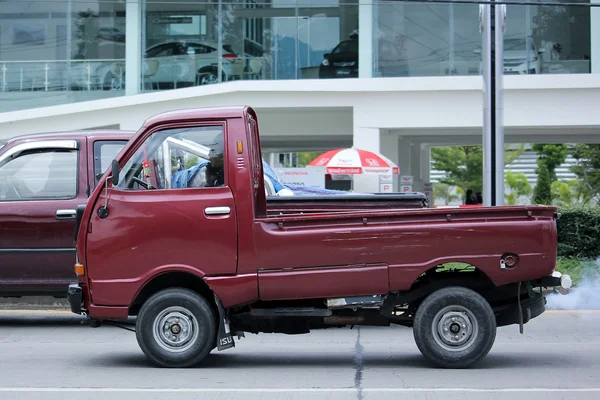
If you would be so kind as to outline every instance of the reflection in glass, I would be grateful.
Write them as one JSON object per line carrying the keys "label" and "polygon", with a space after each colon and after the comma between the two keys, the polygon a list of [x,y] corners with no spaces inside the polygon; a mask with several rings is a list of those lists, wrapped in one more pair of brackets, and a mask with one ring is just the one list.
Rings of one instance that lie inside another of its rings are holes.
{"label": "reflection in glass", "polygon": [[8,0],[3,2],[0,8],[0,111],[10,111],[22,108],[49,106],[64,103],[105,98],[123,95],[125,44],[125,4],[94,1],[79,2],[66,0],[49,2]]}
{"label": "reflection in glass", "polygon": [[[142,91],[152,91],[244,80],[269,80],[357,78],[359,69],[359,9],[357,0],[227,0],[199,2],[166,0],[139,2],[141,15],[126,15],[126,1],[78,0],[58,0],[41,2],[5,0],[0,8],[0,112],[125,95],[125,54],[127,18],[141,20],[141,63],[139,71]],[[481,73],[481,41],[478,4],[448,4],[376,0],[372,2],[372,30],[373,40],[371,44],[373,77],[458,76],[475,76]],[[538,74],[591,73],[591,27],[593,18],[589,8],[570,5],[538,5],[532,0],[528,5],[509,4],[505,37],[504,72],[508,74]]]}
{"label": "reflection in glass", "polygon": [[[380,1],[374,5],[374,29],[373,60],[374,76],[421,76],[474,75],[481,74],[481,35],[479,31],[478,5],[454,4],[406,3],[392,1]],[[504,73],[510,74],[589,73],[591,53],[590,38],[590,11],[588,7],[562,6],[557,2],[556,6],[536,5],[532,1],[531,5],[508,5],[507,10],[507,29],[505,33]]]}

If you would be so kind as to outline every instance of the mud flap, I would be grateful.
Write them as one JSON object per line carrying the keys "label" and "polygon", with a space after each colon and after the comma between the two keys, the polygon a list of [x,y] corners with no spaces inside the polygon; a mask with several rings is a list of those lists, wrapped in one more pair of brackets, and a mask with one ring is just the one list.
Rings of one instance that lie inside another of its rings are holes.
{"label": "mud flap", "polygon": [[523,311],[521,305],[521,292],[520,294],[521,288],[521,283],[519,280],[518,287],[517,295],[518,307],[519,327],[520,334],[523,334],[523,324],[524,326],[523,319]]}
{"label": "mud flap", "polygon": [[235,347],[235,343],[230,329],[229,324],[226,313],[219,299],[216,294],[214,294],[215,302],[217,306],[219,314],[219,320],[220,320],[218,332],[217,343],[217,347],[218,351],[223,351]]}

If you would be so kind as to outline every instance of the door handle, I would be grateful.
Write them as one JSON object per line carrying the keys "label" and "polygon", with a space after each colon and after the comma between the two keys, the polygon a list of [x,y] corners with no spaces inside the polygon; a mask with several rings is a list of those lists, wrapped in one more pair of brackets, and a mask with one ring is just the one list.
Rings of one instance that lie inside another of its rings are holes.
{"label": "door handle", "polygon": [[230,207],[226,206],[221,206],[223,207],[208,207],[204,210],[206,215],[217,215],[230,214],[231,210]]}
{"label": "door handle", "polygon": [[61,220],[70,219],[75,219],[76,217],[76,210],[66,209],[62,209],[64,210],[57,210],[55,214],[57,219]]}

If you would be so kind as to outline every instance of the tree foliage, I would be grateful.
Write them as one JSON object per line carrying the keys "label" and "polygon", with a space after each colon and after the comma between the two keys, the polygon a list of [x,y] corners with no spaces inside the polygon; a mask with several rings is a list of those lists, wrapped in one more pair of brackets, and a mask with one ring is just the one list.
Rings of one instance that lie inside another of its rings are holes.
{"label": "tree foliage", "polygon": [[[439,181],[442,183],[459,187],[465,193],[469,188],[475,193],[482,191],[483,185],[483,157],[482,146],[453,146],[449,147],[434,147],[431,152],[433,169],[447,172],[447,177]],[[522,154],[526,146],[522,144],[515,148],[509,145],[505,146],[505,153],[504,164],[506,165],[512,162]]]}
{"label": "tree foliage", "polygon": [[584,204],[588,204],[591,200],[600,201],[600,144],[579,144],[573,147],[571,155],[578,161],[577,165],[571,167],[572,172],[577,176],[580,185],[579,192],[581,200]]}
{"label": "tree foliage", "polygon": [[551,180],[556,181],[556,175],[555,171],[557,167],[564,163],[568,154],[568,149],[566,144],[534,144],[532,148],[538,155],[538,159],[537,162],[539,167],[545,168],[549,171]]}
{"label": "tree foliage", "polygon": [[302,152],[297,154],[297,166],[300,167],[305,167],[311,162],[323,153],[324,152]]}
{"label": "tree foliage", "polygon": [[564,144],[534,144],[533,149],[538,155],[536,172],[538,176],[538,180],[534,190],[533,203],[538,204],[552,204],[553,199],[551,187],[552,183],[557,180],[556,175],[556,168],[561,165],[565,161],[568,154],[568,147]]}
{"label": "tree foliage", "polygon": [[534,190],[534,195],[532,201],[535,204],[552,204],[552,193],[551,189],[552,181],[550,172],[548,169],[539,167],[536,169],[538,176],[537,183]]}
{"label": "tree foliage", "polygon": [[444,147],[432,148],[432,164],[435,169],[447,172],[447,177],[439,181],[442,183],[459,187],[464,191],[471,189],[475,192],[482,191],[483,182],[482,177],[483,173],[482,162],[482,146],[453,146],[451,147]]}
{"label": "tree foliage", "polygon": [[505,183],[510,192],[506,196],[506,203],[509,205],[516,205],[519,199],[524,196],[529,196],[532,191],[532,187],[524,173],[516,173],[512,171],[507,171],[505,174]]}
{"label": "tree foliage", "polygon": [[557,221],[558,241],[558,256],[566,257],[585,258],[595,259],[600,257],[600,207],[583,206],[579,205],[559,208],[561,216]]}
{"label": "tree foliage", "polygon": [[584,204],[583,187],[580,181],[576,180],[571,180],[567,182],[562,182],[557,180],[552,183],[551,188],[553,203],[560,206],[566,206],[573,205],[579,203]]}

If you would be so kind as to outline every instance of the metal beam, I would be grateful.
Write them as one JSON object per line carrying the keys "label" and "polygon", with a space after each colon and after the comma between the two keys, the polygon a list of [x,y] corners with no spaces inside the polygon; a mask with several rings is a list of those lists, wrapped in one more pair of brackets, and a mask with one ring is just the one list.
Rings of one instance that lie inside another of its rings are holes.
{"label": "metal beam", "polygon": [[484,83],[483,96],[483,157],[483,197],[484,205],[502,205],[504,201],[504,143],[503,120],[503,94],[502,90],[503,76],[503,33],[506,10],[505,5],[496,5],[494,1],[489,0],[489,3],[480,5],[480,29],[482,33],[482,49],[481,53],[483,68],[482,75]]}

